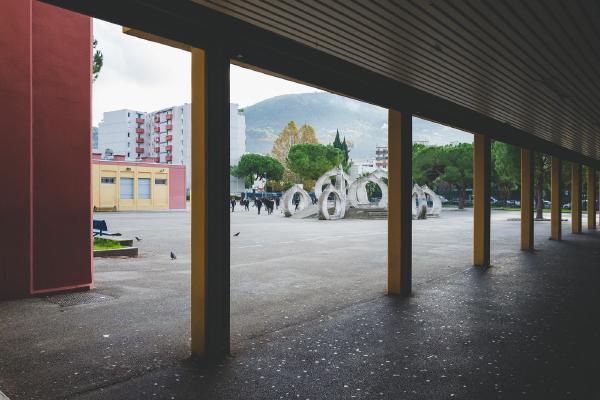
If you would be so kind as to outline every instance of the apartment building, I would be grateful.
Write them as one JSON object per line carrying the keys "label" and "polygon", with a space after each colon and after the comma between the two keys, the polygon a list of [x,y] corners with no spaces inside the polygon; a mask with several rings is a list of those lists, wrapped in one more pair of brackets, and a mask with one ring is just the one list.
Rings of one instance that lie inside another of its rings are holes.
{"label": "apartment building", "polygon": [[388,168],[388,146],[376,146],[375,155],[375,165],[377,168],[386,169]]}
{"label": "apartment building", "polygon": [[[141,161],[145,158],[150,158],[156,163],[186,165],[186,188],[190,189],[191,177],[191,104],[186,103],[179,106],[174,106],[151,112],[131,110],[118,110],[103,113],[103,118],[98,127],[98,151],[103,154],[108,150],[114,154],[124,154],[128,160]],[[241,156],[245,151],[245,117],[238,109],[238,105],[231,103],[230,108],[230,164],[234,165],[238,163]]]}

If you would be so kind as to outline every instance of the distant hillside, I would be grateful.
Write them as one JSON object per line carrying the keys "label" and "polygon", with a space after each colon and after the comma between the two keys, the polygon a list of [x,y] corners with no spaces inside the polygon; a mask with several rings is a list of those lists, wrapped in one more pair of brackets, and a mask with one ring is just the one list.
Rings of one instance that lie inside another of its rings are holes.
{"label": "distant hillside", "polygon": [[[327,144],[332,143],[338,128],[341,136],[352,142],[353,146],[350,153],[352,159],[374,158],[375,145],[387,145],[387,109],[328,93],[319,93],[293,94],[274,97],[245,108],[246,124],[246,151],[258,153],[270,153],[273,141],[290,120],[294,120],[299,127],[306,122],[314,127],[321,143]],[[413,140],[434,145],[446,144],[456,142],[472,142],[473,138],[471,134],[459,131],[452,128],[416,118],[413,121]]]}
{"label": "distant hillside", "polygon": [[374,156],[376,144],[383,145],[387,144],[387,111],[382,108],[328,93],[309,93],[278,96],[245,108],[244,112],[246,119],[246,148],[247,152],[267,153],[271,151],[273,141],[288,122],[293,119],[299,127],[306,122],[314,128],[321,143],[327,144],[332,143],[337,129],[341,135],[354,144],[350,154],[352,158],[366,158]]}

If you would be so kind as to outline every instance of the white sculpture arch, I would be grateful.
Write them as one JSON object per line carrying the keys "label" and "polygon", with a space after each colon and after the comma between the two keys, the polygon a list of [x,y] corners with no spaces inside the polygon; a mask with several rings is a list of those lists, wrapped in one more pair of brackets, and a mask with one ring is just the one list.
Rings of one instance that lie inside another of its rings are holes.
{"label": "white sculpture arch", "polygon": [[295,206],[293,203],[294,196],[297,192],[300,197],[300,202],[297,210],[301,210],[311,204],[312,204],[312,200],[308,193],[304,190],[302,186],[298,184],[295,184],[283,194],[282,199],[283,212],[286,217],[290,217],[293,213],[292,210],[295,210]]}
{"label": "white sculpture arch", "polygon": [[[320,199],[321,195],[323,192],[323,186],[327,184],[331,184],[331,178],[335,177],[336,181],[335,184],[337,189],[345,196],[345,187],[347,187],[350,181],[350,177],[344,172],[342,168],[338,167],[334,167],[321,176],[316,182],[315,185],[314,192],[317,199]],[[343,181],[339,180],[343,179]]]}
{"label": "white sculpture arch", "polygon": [[427,202],[425,194],[421,187],[416,184],[414,184],[412,191],[412,215],[414,219],[425,219],[427,214]]}
{"label": "white sculpture arch", "polygon": [[[351,184],[348,190],[348,200],[351,206],[357,208],[366,208],[370,207],[387,208],[388,204],[388,186],[383,181],[382,177],[378,177],[374,173],[366,176],[360,177]],[[370,202],[367,195],[366,186],[370,182],[375,183],[380,187],[382,194],[381,200],[374,207]]]}
{"label": "white sculpture arch", "polygon": [[[421,188],[424,193],[426,197],[427,205],[427,215],[439,216],[441,214],[442,206],[441,200],[437,194],[431,189],[427,185],[423,185]],[[432,202],[431,208],[427,200],[428,195]]]}
{"label": "white sculpture arch", "polygon": [[[346,208],[345,203],[345,197],[335,188],[330,184],[323,190],[319,198],[318,204],[319,210],[319,219],[326,220],[332,220],[343,219],[345,215]],[[329,214],[328,205],[328,199],[331,194],[335,195],[334,196],[334,200],[335,208],[333,214]]]}

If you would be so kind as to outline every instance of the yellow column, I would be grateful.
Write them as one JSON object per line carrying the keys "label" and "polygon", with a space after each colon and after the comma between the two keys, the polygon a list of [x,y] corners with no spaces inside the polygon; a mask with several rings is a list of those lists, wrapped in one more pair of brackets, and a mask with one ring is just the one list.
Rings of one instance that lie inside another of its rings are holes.
{"label": "yellow column", "polygon": [[389,151],[388,168],[388,294],[411,295],[412,265],[412,128],[412,115],[389,109],[388,124],[388,147]]}
{"label": "yellow column", "polygon": [[561,240],[561,164],[561,160],[553,155],[551,163],[551,235],[550,239],[555,240]]}
{"label": "yellow column", "polygon": [[205,259],[206,229],[206,215],[204,211],[206,207],[206,180],[205,167],[206,161],[205,144],[206,140],[205,93],[205,53],[202,49],[191,48],[191,69],[192,73],[191,84],[192,141],[191,162],[191,242],[192,246],[191,263],[191,350],[194,355],[204,356],[206,348],[206,320],[205,305],[206,289],[205,285],[206,267]]}
{"label": "yellow column", "polygon": [[192,49],[192,214],[192,232],[191,321],[192,353],[198,356],[215,359],[229,354],[230,326],[230,212],[224,200],[229,197],[229,153],[230,149],[229,134],[229,60],[223,48],[215,47],[206,50]]}
{"label": "yellow column", "polygon": [[534,230],[533,207],[534,166],[534,152],[528,149],[522,149],[521,152],[521,250],[534,250]]}
{"label": "yellow column", "polygon": [[587,183],[587,207],[588,225],[588,229],[596,229],[596,209],[595,205],[596,199],[596,172],[594,168],[588,165]]}
{"label": "yellow column", "polygon": [[572,176],[571,183],[571,206],[572,228],[572,233],[581,233],[582,229],[581,199],[581,165],[576,163],[571,163],[571,172]]}
{"label": "yellow column", "polygon": [[473,261],[475,266],[489,266],[490,262],[490,182],[491,160],[491,142],[488,136],[480,134],[474,134],[473,172],[474,222],[474,259]]}

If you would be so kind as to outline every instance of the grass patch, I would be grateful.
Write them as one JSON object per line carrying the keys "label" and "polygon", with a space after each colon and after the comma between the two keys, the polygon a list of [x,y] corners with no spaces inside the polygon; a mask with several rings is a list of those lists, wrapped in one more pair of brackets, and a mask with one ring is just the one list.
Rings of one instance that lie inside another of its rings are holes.
{"label": "grass patch", "polygon": [[119,249],[127,247],[122,245],[117,241],[116,240],[94,237],[93,249],[96,250]]}

